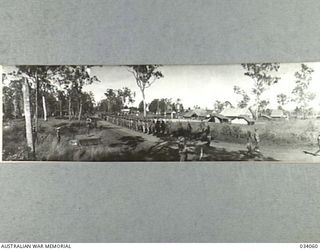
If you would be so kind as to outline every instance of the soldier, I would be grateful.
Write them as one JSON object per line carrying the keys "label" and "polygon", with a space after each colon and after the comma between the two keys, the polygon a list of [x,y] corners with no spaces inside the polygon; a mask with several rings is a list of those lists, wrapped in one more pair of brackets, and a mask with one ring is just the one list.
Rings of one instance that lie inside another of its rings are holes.
{"label": "soldier", "polygon": [[187,143],[185,138],[183,136],[179,141],[178,147],[179,147],[180,162],[182,162],[186,161],[188,156]]}
{"label": "soldier", "polygon": [[33,149],[35,149],[35,145],[38,141],[37,135],[37,131],[35,126],[33,126],[32,129],[32,137],[33,141],[32,139],[33,145]]}
{"label": "soldier", "polygon": [[146,124],[145,119],[143,119],[141,124],[142,126],[142,132],[145,133],[146,129]]}
{"label": "soldier", "polygon": [[59,144],[61,140],[61,134],[60,127],[56,128],[56,133],[57,143]]}
{"label": "soldier", "polygon": [[171,129],[171,121],[170,123],[168,119],[166,122],[166,129],[165,133],[168,135],[170,135]]}
{"label": "soldier", "polygon": [[253,136],[253,147],[254,145],[253,150],[256,152],[260,152],[259,146],[260,140],[259,133],[258,135],[258,130],[259,129],[255,128]]}
{"label": "soldier", "polygon": [[316,153],[314,154],[317,155],[320,151],[320,134],[318,134],[317,141],[318,149]]}
{"label": "soldier", "polygon": [[160,125],[160,120],[157,119],[155,125],[155,130],[156,134],[159,134],[160,132],[160,127],[161,123]]}
{"label": "soldier", "polygon": [[206,135],[207,145],[210,145],[211,141],[211,135],[210,131],[211,133],[210,127],[208,124],[207,127],[205,131]]}
{"label": "soldier", "polygon": [[204,124],[203,120],[201,120],[200,125],[200,132],[204,132],[205,128],[205,122]]}
{"label": "soldier", "polygon": [[186,133],[187,131],[187,135],[190,139],[192,136],[192,127],[189,121],[188,120],[187,126]]}
{"label": "soldier", "polygon": [[149,134],[150,134],[150,120],[147,120],[146,123],[146,133]]}
{"label": "soldier", "polygon": [[253,150],[252,140],[253,138],[252,134],[250,130],[248,130],[247,133],[247,142],[246,146],[248,151],[246,152],[250,155],[251,155]]}
{"label": "soldier", "polygon": [[154,118],[150,123],[150,133],[153,134],[155,133],[155,123]]}
{"label": "soldier", "polygon": [[166,125],[164,120],[162,120],[161,123],[161,132],[164,136],[166,129]]}
{"label": "soldier", "polygon": [[88,117],[86,120],[86,125],[87,131],[86,132],[88,136],[90,134],[90,130],[92,122],[92,119]]}

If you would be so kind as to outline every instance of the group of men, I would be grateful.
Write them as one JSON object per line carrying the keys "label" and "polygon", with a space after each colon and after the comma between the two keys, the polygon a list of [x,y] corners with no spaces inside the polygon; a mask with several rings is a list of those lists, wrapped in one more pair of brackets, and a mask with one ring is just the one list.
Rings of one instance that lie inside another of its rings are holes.
{"label": "group of men", "polygon": [[122,116],[105,116],[104,119],[109,122],[110,122],[119,126],[121,126],[137,131],[148,134],[163,135],[170,135],[171,129],[171,123],[169,120],[159,119],[137,118]]}

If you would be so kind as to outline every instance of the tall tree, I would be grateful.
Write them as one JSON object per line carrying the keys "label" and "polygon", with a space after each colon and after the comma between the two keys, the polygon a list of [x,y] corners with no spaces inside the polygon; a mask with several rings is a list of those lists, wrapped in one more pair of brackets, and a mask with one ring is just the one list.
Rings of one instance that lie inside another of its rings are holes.
{"label": "tall tree", "polygon": [[33,140],[35,140],[35,138],[33,138],[32,131],[32,121],[31,117],[30,100],[30,92],[29,94],[30,87],[27,78],[23,78],[23,83],[22,87],[23,91],[24,107],[24,112],[26,128],[26,134],[27,144],[30,150],[33,150],[31,151],[35,152],[34,143],[33,145]]}
{"label": "tall tree", "polygon": [[72,111],[72,105],[76,99],[77,107],[73,107],[78,111],[78,120],[80,120],[82,115],[82,107],[83,105],[81,97],[82,90],[85,85],[89,85],[95,82],[100,82],[96,75],[91,75],[91,66],[80,65],[80,66],[72,66],[65,65],[67,66],[59,66],[56,72],[55,77],[55,81],[59,82],[60,86],[61,84],[67,92],[68,98],[68,107],[69,119],[71,119]]}
{"label": "tall tree", "polygon": [[118,89],[117,92],[118,97],[121,99],[122,107],[120,108],[123,108],[129,105],[134,102],[135,94],[135,92],[131,91],[132,90],[127,87],[123,87],[122,89]]}
{"label": "tall tree", "polygon": [[159,99],[155,99],[151,101],[149,105],[149,111],[153,113],[157,113],[159,110]]}
{"label": "tall tree", "polygon": [[11,82],[15,82],[20,81],[22,89],[23,97],[24,114],[25,120],[26,136],[27,144],[29,150],[35,152],[34,144],[33,143],[34,139],[32,133],[32,122],[31,115],[30,94],[30,89],[29,76],[26,74],[18,70],[18,71],[15,70],[11,72],[3,75],[3,82],[5,78],[7,80]]}
{"label": "tall tree", "polygon": [[287,104],[289,100],[287,95],[282,93],[280,94],[278,94],[277,97],[278,108],[282,110],[284,109],[283,107]]}
{"label": "tall tree", "polygon": [[315,98],[315,94],[309,91],[309,86],[312,80],[312,74],[314,71],[312,68],[305,64],[301,64],[301,69],[294,74],[296,79],[295,83],[297,83],[292,91],[293,96],[293,101],[295,101],[298,109],[302,112],[302,116],[303,115],[305,119],[308,112],[308,108],[309,102],[313,100]]}
{"label": "tall tree", "polygon": [[141,101],[138,106],[139,113],[140,112],[144,112],[146,108],[146,105],[144,101]]}
{"label": "tall tree", "polygon": [[242,89],[238,86],[234,86],[233,91],[234,89],[234,93],[241,96],[242,98],[237,105],[239,108],[243,108],[247,107],[250,100],[250,98],[248,94]]}
{"label": "tall tree", "polygon": [[258,118],[261,112],[261,109],[267,101],[268,100],[262,100],[262,95],[268,88],[269,87],[277,83],[280,79],[280,77],[272,75],[275,73],[279,70],[280,66],[280,64],[276,63],[263,63],[259,64],[242,64],[243,69],[247,71],[243,74],[251,78],[254,82],[252,90],[252,92],[255,97],[255,108],[256,106],[255,116],[256,120]]}
{"label": "tall tree", "polygon": [[217,113],[221,113],[225,108],[229,107],[233,108],[233,105],[228,101],[222,102],[218,100],[216,100],[214,104],[214,111]]}
{"label": "tall tree", "polygon": [[142,94],[143,102],[143,106],[144,118],[146,115],[146,109],[145,90],[148,88],[158,79],[162,78],[163,76],[162,72],[159,69],[160,65],[132,65],[130,66],[129,67],[129,72],[130,72],[134,75],[137,85],[139,88]]}

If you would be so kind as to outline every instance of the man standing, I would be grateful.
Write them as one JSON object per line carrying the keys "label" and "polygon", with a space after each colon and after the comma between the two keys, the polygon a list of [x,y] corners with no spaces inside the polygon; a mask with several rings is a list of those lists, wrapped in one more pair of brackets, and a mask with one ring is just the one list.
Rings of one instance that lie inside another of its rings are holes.
{"label": "man standing", "polygon": [[182,162],[187,161],[188,155],[187,143],[184,137],[182,137],[179,141],[178,147],[179,147],[180,162]]}
{"label": "man standing", "polygon": [[253,136],[253,150],[256,152],[260,152],[259,146],[260,140],[259,133],[258,135],[258,130],[259,129],[255,128]]}
{"label": "man standing", "polygon": [[317,141],[318,149],[315,153],[315,155],[319,155],[318,154],[320,151],[320,134],[318,134]]}
{"label": "man standing", "polygon": [[91,118],[88,117],[86,120],[87,134],[88,136],[90,134],[90,130],[92,121]]}
{"label": "man standing", "polygon": [[61,135],[60,128],[59,126],[56,130],[56,136],[58,145],[59,144],[61,140]]}

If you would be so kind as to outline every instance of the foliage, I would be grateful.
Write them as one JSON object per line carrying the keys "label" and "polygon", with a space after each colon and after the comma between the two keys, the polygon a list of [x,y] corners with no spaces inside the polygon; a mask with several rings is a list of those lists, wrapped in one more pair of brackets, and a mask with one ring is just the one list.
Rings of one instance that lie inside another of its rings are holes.
{"label": "foliage", "polygon": [[234,86],[233,91],[234,89],[234,93],[240,95],[242,97],[241,101],[237,104],[239,108],[243,108],[247,107],[250,100],[250,98],[248,94],[242,89],[238,86]]}
{"label": "foliage", "polygon": [[313,100],[315,98],[315,94],[309,91],[308,91],[310,83],[311,83],[312,79],[312,74],[314,70],[305,64],[301,64],[301,68],[300,71],[295,72],[296,81],[296,85],[292,91],[293,97],[294,95],[293,101],[295,101],[297,106],[297,109],[301,112],[304,117],[306,117],[308,110],[308,106],[309,102]]}
{"label": "foliage", "polygon": [[225,108],[229,107],[233,107],[233,105],[228,101],[222,102],[217,100],[216,102],[215,100],[214,107],[214,111],[217,113],[221,113]]}
{"label": "foliage", "polygon": [[99,109],[102,111],[110,112],[112,113],[121,111],[121,109],[128,107],[129,104],[134,102],[135,93],[130,90],[129,88],[125,87],[121,89],[106,89],[108,90],[104,93],[106,97],[106,98],[102,100],[99,104]]}
{"label": "foliage", "polygon": [[289,100],[288,96],[282,93],[280,94],[278,94],[277,97],[277,102],[279,106],[279,109],[283,109],[283,106],[287,104],[289,101]]}
{"label": "foliage", "polygon": [[129,70],[133,75],[140,90],[142,94],[143,100],[143,105],[144,116],[146,116],[146,109],[145,94],[145,90],[151,86],[157,79],[163,78],[163,74],[162,73],[159,69],[160,65],[130,65],[132,66],[128,66]]}
{"label": "foliage", "polygon": [[267,104],[268,100],[263,100],[261,99],[262,95],[268,88],[269,87],[277,83],[280,79],[280,77],[274,76],[273,73],[277,72],[281,66],[277,63],[268,63],[254,64],[250,63],[248,64],[242,64],[242,67],[247,71],[243,74],[251,78],[254,82],[253,88],[252,89],[252,93],[255,97],[256,114],[255,115],[257,119],[260,114],[261,114],[261,110],[262,108],[266,108],[265,105]]}

